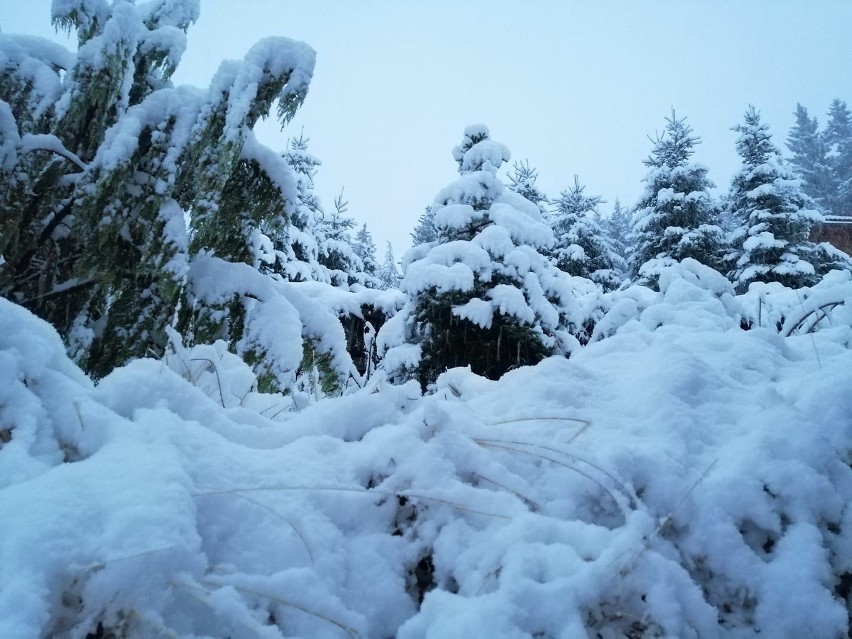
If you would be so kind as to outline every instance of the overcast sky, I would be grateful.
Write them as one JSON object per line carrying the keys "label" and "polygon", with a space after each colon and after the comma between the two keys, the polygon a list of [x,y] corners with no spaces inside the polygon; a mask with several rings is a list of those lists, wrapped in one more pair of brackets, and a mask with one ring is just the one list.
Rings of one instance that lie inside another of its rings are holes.
{"label": "overcast sky", "polygon": [[[308,42],[318,53],[314,80],[302,111],[282,133],[272,122],[259,127],[260,138],[276,150],[284,150],[287,138],[303,129],[323,164],[315,180],[327,208],[342,186],[352,215],[372,231],[381,260],[385,239],[393,242],[398,259],[410,244],[409,234],[426,204],[457,175],[451,151],[468,123],[487,123],[493,138],[508,145],[515,161],[526,158],[540,171],[539,186],[551,196],[570,185],[576,172],[591,194],[600,194],[609,202],[601,208],[607,215],[616,197],[631,206],[640,196],[650,136],[662,128],[673,106],[702,139],[695,157],[710,168],[710,177],[723,189],[738,166],[732,130],[750,103],[760,108],[779,145],[784,143],[798,101],[822,121],[833,97],[852,102],[852,0],[753,0],[543,1],[373,0],[201,0],[201,19],[189,31],[187,53],[174,81],[205,87],[222,59],[240,59],[257,39],[277,34]],[[50,0],[0,0],[0,29],[56,37],[49,19]]]}

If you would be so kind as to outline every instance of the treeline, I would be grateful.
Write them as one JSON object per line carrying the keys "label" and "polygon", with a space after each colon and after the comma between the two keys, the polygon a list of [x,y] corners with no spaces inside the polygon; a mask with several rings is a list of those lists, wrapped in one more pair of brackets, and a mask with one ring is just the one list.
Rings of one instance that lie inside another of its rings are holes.
{"label": "treeline", "polygon": [[283,128],[302,104],[313,74],[314,52],[306,45],[283,38],[263,39],[239,62],[224,62],[206,91],[171,85],[189,27],[197,18],[197,3],[164,0],[143,5],[65,2],[54,6],[54,24],[78,34],[77,54],[35,37],[0,35],[0,293],[55,325],[77,363],[97,378],[136,357],[161,357],[174,348],[221,341],[255,369],[258,390],[322,395],[365,386],[378,368],[390,381],[418,380],[425,389],[446,367],[462,365],[495,379],[511,368],[567,352],[589,338],[594,321],[578,307],[578,295],[602,295],[637,284],[655,287],[662,268],[690,257],[726,276],[741,292],[754,282],[777,282],[793,288],[812,285],[831,269],[850,267],[849,257],[827,246],[810,243],[809,232],[824,210],[848,212],[852,138],[846,104],[835,101],[825,132],[804,112],[789,139],[794,155],[792,166],[784,160],[756,109],[750,108],[737,129],[742,168],[721,200],[712,197],[706,169],[690,160],[697,140],[684,119],[672,114],[648,157],[644,196],[630,211],[617,202],[611,218],[600,218],[600,197],[587,195],[579,179],[553,199],[536,189],[536,171],[525,161],[503,176],[510,154],[482,125],[470,126],[453,152],[460,177],[440,192],[413,232],[414,246],[404,258],[401,280],[389,245],[380,265],[368,228],[353,221],[342,194],[325,208],[313,190],[319,160],[310,154],[305,136],[293,136],[286,152],[276,153],[256,140],[252,127],[274,109]]}

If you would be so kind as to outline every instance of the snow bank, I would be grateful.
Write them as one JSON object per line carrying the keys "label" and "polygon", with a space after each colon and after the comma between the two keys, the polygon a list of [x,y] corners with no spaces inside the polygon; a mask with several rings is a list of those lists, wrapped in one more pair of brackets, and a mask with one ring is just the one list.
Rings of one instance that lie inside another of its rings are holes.
{"label": "snow bank", "polygon": [[[843,637],[849,631],[844,585],[852,572],[852,364],[850,324],[839,320],[812,333],[782,338],[773,327],[742,330],[732,311],[751,297],[733,298],[729,289],[688,264],[660,280],[661,291],[622,291],[608,312],[623,317],[605,337],[571,354],[508,373],[496,383],[456,368],[439,377],[434,394],[422,397],[416,384],[371,386],[371,390],[320,402],[292,414],[283,396],[242,392],[252,372],[222,347],[185,356],[190,365],[141,359],[109,375],[95,388],[66,357],[53,329],[5,300],[0,300],[0,464],[0,636],[18,638],[108,636],[250,637],[498,639],[543,637]],[[841,276],[808,294],[814,306],[845,291]],[[220,357],[216,375],[199,360]]]}

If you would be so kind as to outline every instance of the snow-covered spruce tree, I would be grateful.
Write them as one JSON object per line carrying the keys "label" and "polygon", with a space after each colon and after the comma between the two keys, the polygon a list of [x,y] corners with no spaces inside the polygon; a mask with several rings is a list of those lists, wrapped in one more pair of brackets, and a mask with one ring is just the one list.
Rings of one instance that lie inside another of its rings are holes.
{"label": "snow-covered spruce tree", "polygon": [[283,233],[279,233],[271,237],[276,258],[275,263],[271,270],[286,280],[295,282],[308,281],[328,281],[327,272],[319,264],[317,243],[311,232],[315,218],[321,215],[322,209],[320,200],[314,190],[314,180],[317,170],[321,163],[319,159],[308,151],[309,140],[302,131],[299,136],[290,139],[287,150],[283,156],[285,161],[292,170],[296,183],[298,204],[295,211],[290,215],[289,224]]}
{"label": "snow-covered spruce tree", "polygon": [[720,270],[724,240],[722,231],[718,224],[718,209],[709,191],[714,186],[707,176],[707,168],[689,161],[699,140],[683,118],[678,118],[673,110],[662,134],[657,134],[652,152],[644,162],[650,169],[644,180],[645,186],[644,192],[634,211],[632,238],[635,246],[632,265],[633,275],[639,283],[656,286],[658,267],[689,257],[715,269]]}
{"label": "snow-covered spruce tree", "polygon": [[620,275],[624,269],[621,259],[602,227],[597,207],[602,201],[600,197],[586,195],[577,175],[574,175],[574,186],[561,192],[559,199],[555,201],[550,220],[555,239],[554,245],[549,252],[559,269],[571,275],[590,279],[606,291],[615,290],[621,283]]}
{"label": "snow-covered spruce tree", "polygon": [[621,258],[621,262],[620,266],[622,270],[620,276],[623,280],[628,274],[628,266],[632,252],[630,241],[632,216],[629,209],[621,204],[619,199],[616,198],[611,215],[604,220],[603,228],[612,243],[613,248],[616,254]]}
{"label": "snow-covered spruce tree", "polygon": [[810,117],[806,108],[798,103],[795,114],[796,121],[788,135],[786,144],[792,155],[791,165],[802,181],[802,189],[805,194],[812,198],[819,207],[828,212],[836,196],[837,189],[828,162],[826,142],[820,131],[817,119]]}
{"label": "snow-covered spruce tree", "polygon": [[414,247],[437,240],[437,232],[434,225],[434,208],[430,205],[428,205],[418,219],[417,227],[411,232],[412,244]]}
{"label": "snow-covered spruce tree", "polygon": [[512,171],[508,175],[510,183],[508,188],[517,193],[538,206],[544,219],[548,219],[549,211],[548,207],[550,203],[549,199],[536,185],[538,174],[535,168],[531,167],[528,160],[513,163]]}
{"label": "snow-covered spruce tree", "polygon": [[475,373],[495,379],[516,366],[535,363],[551,354],[562,352],[569,342],[567,308],[574,300],[568,281],[540,252],[552,244],[553,238],[536,205],[505,187],[495,175],[502,164],[510,158],[508,148],[492,140],[484,124],[466,127],[463,142],[452,151],[462,176],[439,193],[433,204],[438,240],[413,248],[406,257],[402,290],[409,295],[409,301],[400,314],[388,323],[390,330],[399,330],[402,322],[407,339],[416,346],[413,357],[389,356],[389,360],[405,363],[424,388],[450,367],[469,366]]}
{"label": "snow-covered spruce tree", "polygon": [[835,189],[834,195],[830,202],[829,210],[833,215],[852,216],[852,116],[845,102],[835,98],[830,107],[824,137],[827,149],[827,159]]}
{"label": "snow-covered spruce tree", "polygon": [[816,246],[808,240],[810,227],[822,219],[813,202],[802,190],[800,181],[788,166],[773,143],[767,125],[761,121],[759,112],[752,105],[745,114],[744,122],[734,127],[739,136],[735,145],[742,160],[742,168],[733,178],[728,201],[735,218],[741,220],[741,228],[733,234],[733,247],[739,256],[729,277],[739,291],[745,291],[752,282],[776,282],[794,288],[812,285],[830,268],[843,266],[843,255],[825,245]]}
{"label": "snow-covered spruce tree", "polygon": [[321,210],[319,215],[312,221],[311,232],[318,244],[318,262],[327,271],[327,279],[333,286],[346,288],[355,283],[362,283],[364,272],[364,265],[354,250],[351,231],[355,226],[355,221],[348,213],[348,201],[344,200],[343,191],[334,199],[331,211]]}
{"label": "snow-covered spruce tree", "polygon": [[400,286],[401,277],[398,271],[391,242],[386,242],[386,249],[384,259],[378,271],[378,278],[381,284],[381,289],[394,289]]}
{"label": "snow-covered spruce tree", "polygon": [[377,276],[379,270],[379,266],[376,259],[376,247],[366,223],[363,223],[361,228],[357,232],[352,241],[352,249],[354,253],[361,261],[363,273],[366,277],[363,283],[365,286],[372,287],[378,286]]}

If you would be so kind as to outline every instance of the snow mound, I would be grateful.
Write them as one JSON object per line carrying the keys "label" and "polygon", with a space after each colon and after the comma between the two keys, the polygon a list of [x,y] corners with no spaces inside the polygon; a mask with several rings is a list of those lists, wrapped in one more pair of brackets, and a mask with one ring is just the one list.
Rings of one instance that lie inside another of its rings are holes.
{"label": "snow mound", "polygon": [[[180,354],[186,362],[138,360],[93,385],[67,358],[53,328],[0,298],[0,624],[0,636],[18,638],[147,637],[497,639],[576,637],[843,637],[848,633],[848,585],[852,571],[852,352],[852,326],[843,323],[783,339],[773,328],[742,330],[730,313],[742,300],[689,264],[661,282],[662,292],[623,292],[609,310],[624,319],[603,339],[490,382],[459,368],[440,376],[433,395],[421,396],[417,384],[375,386],[289,413],[285,396],[250,393],[252,371],[216,345]],[[811,296],[817,307],[846,284],[837,280]],[[202,359],[218,359],[215,375]]]}

